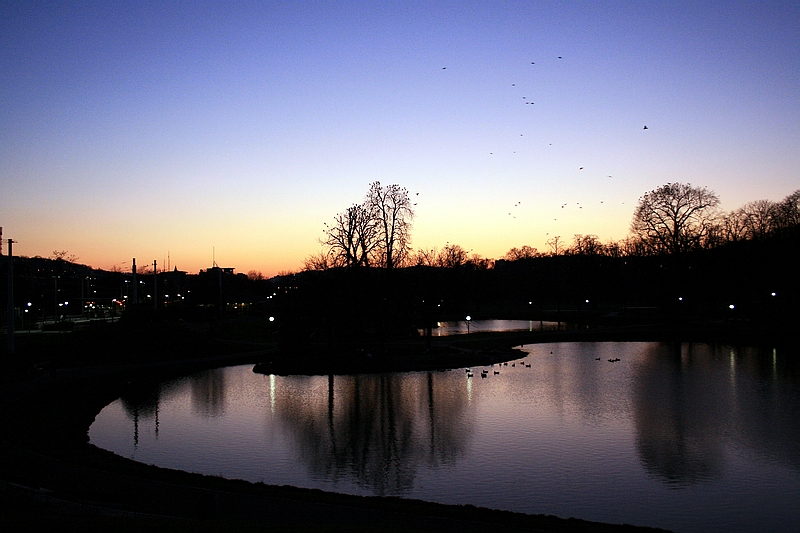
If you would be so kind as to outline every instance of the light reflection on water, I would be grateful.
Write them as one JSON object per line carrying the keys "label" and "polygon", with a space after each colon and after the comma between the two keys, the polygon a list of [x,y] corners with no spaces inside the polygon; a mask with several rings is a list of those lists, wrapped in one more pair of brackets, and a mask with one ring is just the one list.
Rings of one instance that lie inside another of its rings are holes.
{"label": "light reflection on water", "polygon": [[[564,327],[564,323],[535,320],[510,320],[500,319],[494,320],[486,319],[482,320],[441,321],[436,323],[436,327],[431,329],[431,336],[437,337],[471,333],[499,331],[534,331],[555,330]],[[418,330],[420,335],[425,335],[425,329]]]}
{"label": "light reflection on water", "polygon": [[464,369],[441,372],[346,376],[287,377],[255,375],[249,365],[213,370],[166,383],[112,403],[100,413],[90,430],[91,443],[146,463],[228,477],[361,494],[398,495],[448,503],[466,503],[510,510],[661,527],[682,531],[790,531],[800,520],[800,430],[795,421],[800,408],[800,380],[790,354],[757,349],[650,343],[559,343],[526,346],[518,359],[505,365],[472,368],[472,379]]}

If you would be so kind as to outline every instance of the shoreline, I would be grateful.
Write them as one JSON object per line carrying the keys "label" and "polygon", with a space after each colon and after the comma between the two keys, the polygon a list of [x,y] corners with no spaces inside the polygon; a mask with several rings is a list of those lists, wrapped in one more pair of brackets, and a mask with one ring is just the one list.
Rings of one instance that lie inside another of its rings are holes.
{"label": "shoreline", "polygon": [[[292,370],[292,360],[272,349],[188,360],[44,371],[37,376],[5,383],[0,398],[0,447],[3,459],[2,477],[3,515],[22,528],[56,528],[64,517],[79,516],[93,524],[179,531],[225,528],[232,531],[249,531],[267,524],[300,531],[373,530],[377,528],[400,531],[657,531],[651,528],[588,522],[574,518],[522,514],[470,506],[448,505],[398,498],[352,496],[311,489],[272,486],[154,467],[112,454],[88,443],[88,428],[100,410],[138,382],[158,380],[202,369],[277,360],[274,370]],[[511,360],[520,353],[512,347],[535,343],[585,341],[677,341],[740,342],[742,332],[698,330],[690,331],[654,326],[636,328],[539,332],[478,333],[434,338],[434,350],[413,361],[429,370]],[[777,337],[767,332],[745,336],[759,344],[772,340],[793,341],[797,335],[787,331]],[[385,360],[372,371],[392,371],[395,361]],[[410,347],[410,342],[395,343],[389,352]],[[310,369],[316,372],[348,369]]]}

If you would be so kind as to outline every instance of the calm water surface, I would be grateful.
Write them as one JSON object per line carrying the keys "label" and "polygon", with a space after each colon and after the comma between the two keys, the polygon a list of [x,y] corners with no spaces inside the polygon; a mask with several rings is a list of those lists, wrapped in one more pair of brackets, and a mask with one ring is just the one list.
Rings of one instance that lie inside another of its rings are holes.
{"label": "calm water surface", "polygon": [[[445,321],[437,322],[437,327],[433,328],[431,332],[432,336],[446,336],[470,333],[500,331],[529,331],[552,330],[560,329],[565,323],[551,322],[552,321],[509,320],[502,319],[494,320],[487,320],[455,321]],[[420,329],[419,332],[422,336],[426,333],[424,329]]]}
{"label": "calm water surface", "polygon": [[390,495],[619,523],[656,526],[681,531],[797,531],[800,524],[800,380],[796,355],[775,350],[704,345],[645,343],[560,343],[525,346],[518,359],[505,365],[472,368],[473,378],[463,369],[440,372],[320,377],[281,377],[254,374],[250,365],[208,371],[165,383],[113,402],[98,415],[88,434],[93,444],[145,463],[228,477],[367,495]]}

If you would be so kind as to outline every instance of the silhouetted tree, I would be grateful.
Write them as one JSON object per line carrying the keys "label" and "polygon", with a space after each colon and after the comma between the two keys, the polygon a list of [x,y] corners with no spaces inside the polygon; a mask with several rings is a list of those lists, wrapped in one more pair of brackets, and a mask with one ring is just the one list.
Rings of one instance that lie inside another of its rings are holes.
{"label": "silhouetted tree", "polygon": [[652,253],[676,253],[699,248],[703,246],[707,237],[711,235],[717,223],[717,208],[719,204],[719,197],[713,192],[704,187],[694,187],[690,184],[668,183],[642,196],[635,210],[631,226],[631,230],[635,237],[643,244],[646,251]]}
{"label": "silhouetted tree", "polygon": [[467,259],[466,264],[471,265],[474,269],[479,270],[487,270],[493,268],[495,261],[492,259],[483,257],[479,254],[473,254]]}
{"label": "silhouetted tree", "polygon": [[264,274],[260,271],[254,270],[250,270],[247,274],[248,279],[252,281],[260,281],[264,279]]}
{"label": "silhouetted tree", "polygon": [[412,208],[407,189],[403,188],[396,184],[384,186],[377,181],[370,185],[365,204],[371,218],[377,226],[377,244],[374,249],[377,253],[378,263],[388,269],[401,265],[408,256],[410,251],[411,239],[410,231],[414,213]]}
{"label": "silhouetted tree", "polygon": [[770,235],[775,229],[778,218],[777,204],[768,200],[759,200],[751,202],[732,212],[725,217],[724,229],[727,240],[762,239]]}
{"label": "silhouetted tree", "polygon": [[74,254],[72,254],[65,250],[54,250],[52,253],[51,258],[55,260],[61,260],[65,261],[69,263],[76,263],[79,258]]}
{"label": "silhouetted tree", "polygon": [[336,215],[332,225],[325,224],[325,232],[326,238],[322,242],[330,248],[328,254],[338,258],[338,261],[346,266],[369,266],[372,254],[380,244],[380,229],[379,222],[374,216],[369,203],[353,205],[345,211]]}
{"label": "silhouetted tree", "polygon": [[792,228],[796,228],[800,227],[800,190],[797,190],[778,203],[775,210],[775,214],[774,229],[780,232]]}
{"label": "silhouetted tree", "polygon": [[729,242],[733,242],[745,240],[747,237],[745,218],[739,209],[723,215],[722,228],[722,232],[725,240]]}
{"label": "silhouetted tree", "polygon": [[330,250],[328,251],[323,251],[307,257],[303,261],[303,268],[307,271],[320,271],[343,266],[345,265],[341,256],[335,254]]}
{"label": "silhouetted tree", "polygon": [[524,245],[520,248],[513,247],[505,254],[504,258],[509,261],[514,261],[524,259],[529,259],[540,256],[538,250],[528,245]]}
{"label": "silhouetted tree", "polygon": [[444,248],[439,254],[437,260],[437,266],[448,268],[455,268],[464,265],[468,259],[468,253],[464,248],[456,244],[452,245],[448,244]]}
{"label": "silhouetted tree", "polygon": [[549,247],[551,251],[550,255],[554,256],[559,255],[563,253],[563,249],[561,240],[561,236],[557,235],[550,239],[546,243],[548,247]]}
{"label": "silhouetted tree", "polygon": [[308,258],[306,268],[315,270],[327,268],[329,264],[349,266],[382,266],[389,269],[403,265],[409,258],[411,239],[410,233],[413,212],[407,190],[397,185],[382,186],[377,180],[370,187],[363,203],[353,205],[343,212],[336,215],[331,225],[325,224],[323,245],[327,246],[327,253]]}
{"label": "silhouetted tree", "polygon": [[567,253],[574,255],[599,255],[604,253],[604,246],[600,241],[596,235],[589,235],[575,234],[572,247],[567,250]]}
{"label": "silhouetted tree", "polygon": [[411,266],[426,266],[430,267],[437,266],[438,251],[436,247],[429,249],[419,249],[411,256],[407,262]]}

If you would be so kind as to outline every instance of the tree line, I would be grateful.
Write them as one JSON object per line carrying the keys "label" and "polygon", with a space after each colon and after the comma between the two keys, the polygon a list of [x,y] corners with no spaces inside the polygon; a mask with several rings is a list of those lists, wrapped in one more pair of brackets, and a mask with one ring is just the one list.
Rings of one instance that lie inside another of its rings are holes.
{"label": "tree line", "polygon": [[[675,254],[718,247],[728,243],[761,240],[796,233],[800,225],[800,189],[780,201],[761,200],[750,202],[728,213],[720,211],[720,197],[711,190],[686,183],[668,183],[641,196],[633,213],[629,235],[622,240],[603,242],[595,234],[575,234],[570,243],[561,236],[555,236],[546,242],[547,250],[541,251],[527,245],[511,248],[500,260],[514,261],[543,257],[566,255],[627,257]],[[323,251],[304,260],[304,270],[311,271],[343,267],[379,267],[388,268],[420,266],[450,268],[470,266],[476,269],[494,268],[496,261],[468,251],[459,245],[447,243],[442,249],[411,249],[411,232],[414,210],[407,189],[394,185],[384,186],[374,181],[362,203],[355,204],[335,216],[333,222],[324,226]]]}

